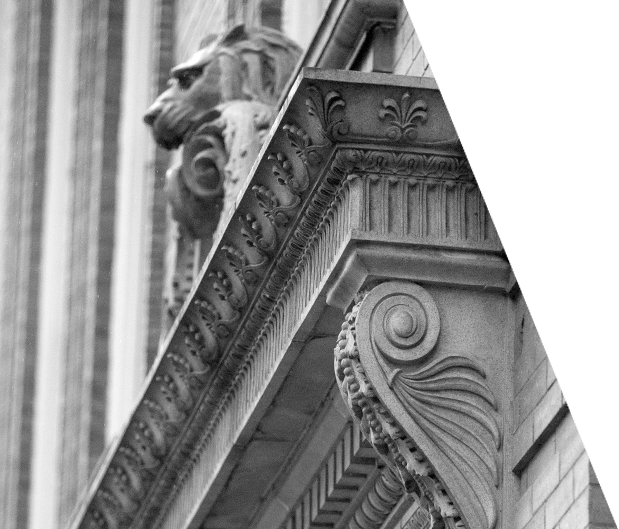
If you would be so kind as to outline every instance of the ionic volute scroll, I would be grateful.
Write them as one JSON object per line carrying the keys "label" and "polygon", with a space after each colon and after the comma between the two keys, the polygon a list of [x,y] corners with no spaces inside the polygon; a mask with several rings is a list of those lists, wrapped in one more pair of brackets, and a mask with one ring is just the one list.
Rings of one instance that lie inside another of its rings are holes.
{"label": "ionic volute scroll", "polygon": [[433,527],[456,529],[495,529],[498,518],[498,492],[500,473],[501,432],[499,427],[497,402],[489,387],[485,372],[470,352],[448,354],[438,348],[441,326],[439,309],[429,292],[417,284],[392,280],[361,292],[357,303],[346,317],[334,352],[336,378],[343,397],[353,416],[359,421],[362,432],[385,462],[399,478],[404,490],[415,497]]}

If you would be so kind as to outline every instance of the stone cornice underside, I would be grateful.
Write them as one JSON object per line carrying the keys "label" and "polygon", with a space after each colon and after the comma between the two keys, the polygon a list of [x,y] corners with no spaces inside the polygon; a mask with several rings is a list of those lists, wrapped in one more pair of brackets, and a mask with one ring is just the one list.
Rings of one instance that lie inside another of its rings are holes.
{"label": "stone cornice underside", "polygon": [[[226,228],[215,244],[193,289],[172,328],[144,392],[119,443],[98,476],[72,527],[159,527],[164,516],[180,522],[181,514],[169,513],[175,498],[184,485],[200,491],[207,487],[254,408],[307,304],[312,300],[318,285],[353,233],[380,234],[407,243],[498,254],[502,251],[438,90],[432,81],[408,77],[305,69],[276,122]],[[362,210],[349,197],[362,191],[384,204]],[[408,202],[395,205],[389,202],[389,186],[406,186]]]}
{"label": "stone cornice underside", "polygon": [[385,521],[404,493],[403,489],[395,476],[386,468],[379,468],[380,459],[364,438],[357,423],[348,424],[341,438],[330,453],[312,481],[310,487],[299,499],[280,529],[308,529],[314,526],[336,526],[348,529],[376,529]]}

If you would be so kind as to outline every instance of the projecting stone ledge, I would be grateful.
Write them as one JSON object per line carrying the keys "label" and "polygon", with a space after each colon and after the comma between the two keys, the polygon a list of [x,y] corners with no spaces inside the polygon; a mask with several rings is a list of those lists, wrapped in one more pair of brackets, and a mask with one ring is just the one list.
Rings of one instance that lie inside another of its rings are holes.
{"label": "projecting stone ledge", "polygon": [[[71,527],[189,527],[205,515],[286,374],[286,351],[305,340],[312,325],[310,314],[323,311],[327,303],[346,311],[358,299],[357,293],[388,279],[422,282],[436,301],[417,300],[412,325],[438,325],[420,317],[427,306],[438,305],[442,330],[432,340],[458,347],[465,321],[477,328],[485,310],[491,315],[510,286],[510,268],[439,91],[432,80],[389,75],[306,69],[296,82],[267,139],[237,205],[169,333],[162,353],[149,375],[146,389],[125,431],[96,478]],[[487,360],[488,388],[476,363],[470,368],[464,359],[444,369],[462,369],[474,386],[463,399],[483,400],[480,413],[491,417],[480,426],[476,421],[471,434],[480,429],[488,459],[498,457],[492,425],[497,404],[489,396],[500,387],[500,362],[492,356],[496,349],[484,343],[497,338],[481,327],[479,337],[464,336],[479,358]],[[492,526],[497,509],[489,513],[498,485],[486,483],[486,470],[478,481],[483,487],[482,507],[467,488],[461,513],[457,505],[443,517],[458,526],[466,516]],[[411,443],[410,450],[431,450],[423,468],[433,476],[432,486],[450,501],[460,501],[439,473],[450,468],[431,442],[436,433],[423,431],[422,448]],[[407,340],[409,321],[398,313],[393,321],[394,340]],[[446,302],[459,295],[460,290],[484,292],[454,307]],[[454,482],[459,486],[480,469],[475,459]],[[402,456],[387,461],[402,474]],[[396,373],[382,390],[387,396],[391,382],[401,380]],[[456,397],[460,396],[458,383],[448,380]],[[453,458],[468,456],[466,445]],[[432,490],[422,497],[430,507]],[[422,356],[433,354],[434,342]],[[500,471],[489,463],[492,477]],[[406,432],[418,433],[413,425]]]}

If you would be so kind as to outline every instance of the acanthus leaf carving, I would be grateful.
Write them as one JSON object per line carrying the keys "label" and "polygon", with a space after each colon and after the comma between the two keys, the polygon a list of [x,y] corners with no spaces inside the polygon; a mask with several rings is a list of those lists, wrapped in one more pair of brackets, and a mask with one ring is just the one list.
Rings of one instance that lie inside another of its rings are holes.
{"label": "acanthus leaf carving", "polygon": [[229,243],[222,245],[222,251],[226,254],[228,261],[234,272],[239,278],[247,293],[249,293],[249,289],[253,287],[259,282],[260,278],[258,271],[260,269],[268,263],[268,259],[265,257],[260,263],[251,263],[245,253],[238,249],[235,245]]}
{"label": "acanthus leaf carving", "polygon": [[417,137],[418,133],[417,128],[419,124],[424,124],[427,120],[427,103],[421,99],[411,102],[411,96],[410,92],[405,92],[399,102],[389,97],[383,101],[382,108],[379,112],[379,116],[381,120],[387,121],[392,125],[387,132],[387,136],[394,141],[398,141],[403,138],[408,141],[414,141]]}
{"label": "acanthus leaf carving", "polygon": [[[122,503],[110,489],[102,486],[97,492],[96,496],[103,511],[109,513],[108,516],[116,522],[116,527],[122,526],[127,519],[127,513],[124,511]],[[107,517],[100,510],[99,513],[101,516],[100,520]]]}
{"label": "acanthus leaf carving", "polygon": [[247,304],[248,300],[247,293],[244,288],[239,295],[235,290],[232,281],[228,276],[226,272],[222,270],[218,270],[209,273],[209,278],[213,279],[213,286],[218,295],[220,300],[228,302],[231,307],[235,310],[240,310]]}
{"label": "acanthus leaf carving", "polygon": [[285,186],[294,195],[300,200],[300,196],[309,188],[309,177],[306,170],[301,176],[295,174],[292,164],[283,153],[274,153],[268,155],[268,160],[273,161],[273,167],[272,171],[279,184]]}
{"label": "acanthus leaf carving", "polygon": [[128,474],[124,468],[119,465],[111,466],[108,472],[108,478],[115,491],[115,496],[121,504],[123,510],[127,512],[132,513],[136,511],[139,505],[140,497],[139,491],[136,490]]}
{"label": "acanthus leaf carving", "polygon": [[266,216],[274,227],[284,228],[288,226],[293,218],[295,211],[298,207],[301,201],[299,197],[295,196],[293,201],[288,205],[281,205],[278,196],[263,185],[253,185],[252,190],[256,196],[259,205],[263,210]]}
{"label": "acanthus leaf carving", "polygon": [[315,145],[307,132],[299,126],[291,124],[283,125],[283,131],[285,132],[289,142],[295,151],[296,154],[301,160],[306,167],[318,165],[323,159],[319,151],[321,149],[327,146],[323,144]]}
{"label": "acanthus leaf carving", "polygon": [[350,132],[350,125],[345,115],[344,111],[346,104],[340,93],[331,89],[324,96],[318,87],[312,85],[307,88],[308,95],[306,102],[308,113],[319,121],[322,135],[331,142],[342,139]]}
{"label": "acanthus leaf carving", "polygon": [[168,404],[167,408],[174,410],[174,422],[182,423],[186,418],[188,410],[192,408],[193,400],[187,388],[179,384],[175,378],[169,373],[155,376],[155,382],[159,384],[160,391],[164,401]]}
{"label": "acanthus leaf carving", "polygon": [[204,335],[197,326],[192,323],[182,323],[181,328],[184,335],[184,342],[189,358],[193,360],[197,367],[198,371],[202,371],[212,366],[219,354],[219,348],[217,339],[214,334]]}
{"label": "acanthus leaf carving", "polygon": [[[163,389],[164,400],[170,405],[165,408],[158,402],[150,398],[144,399],[143,403],[146,413],[154,427],[151,429],[153,441],[157,444],[157,454],[165,455],[171,440],[176,436],[185,414],[176,408],[174,396],[167,390]],[[169,407],[176,412],[172,417],[168,412]]]}
{"label": "acanthus leaf carving", "polygon": [[271,234],[270,241],[263,229],[262,224],[258,221],[256,216],[252,213],[248,213],[245,215],[241,215],[239,218],[242,228],[241,229],[241,234],[246,238],[246,243],[249,247],[254,248],[262,255],[266,258],[270,260],[275,252],[277,245],[277,237],[275,233]]}
{"label": "acanthus leaf carving", "polygon": [[192,393],[196,393],[201,390],[211,369],[209,366],[202,366],[202,369],[198,370],[195,367],[186,357],[174,351],[171,351],[165,355],[169,359],[178,378]]}
{"label": "acanthus leaf carving", "polygon": [[359,420],[363,433],[391,469],[399,475],[405,489],[416,496],[430,514],[435,514],[447,528],[494,529],[498,518],[497,489],[499,484],[501,435],[496,416],[497,404],[487,384],[485,372],[476,362],[465,356],[451,355],[434,360],[432,352],[439,335],[440,323],[435,303],[427,292],[416,284],[391,282],[379,285],[363,296],[363,300],[356,304],[343,325],[335,352],[335,372],[342,395],[352,413]]}
{"label": "acanthus leaf carving", "polygon": [[165,454],[165,440],[161,441],[157,439],[153,430],[146,421],[140,419],[135,422],[131,440],[132,445],[145,461],[148,461],[153,467],[158,467],[161,463],[161,459]]}
{"label": "acanthus leaf carving", "polygon": [[229,337],[233,331],[235,324],[240,318],[240,313],[238,309],[233,308],[229,316],[225,317],[218,308],[206,298],[198,298],[194,300],[194,305],[198,308],[198,312],[208,328],[221,340]]}
{"label": "acanthus leaf carving", "polygon": [[148,486],[155,477],[155,471],[159,465],[158,460],[147,461],[140,451],[131,445],[128,444],[123,446],[119,447],[119,453],[124,457],[124,463],[133,473],[135,477],[136,488],[139,490],[140,498],[144,495]]}

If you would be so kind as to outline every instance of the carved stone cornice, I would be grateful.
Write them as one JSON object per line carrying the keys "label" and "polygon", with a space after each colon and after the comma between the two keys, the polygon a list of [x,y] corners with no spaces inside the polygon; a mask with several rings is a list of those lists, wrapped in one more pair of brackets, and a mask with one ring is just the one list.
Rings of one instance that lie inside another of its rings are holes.
{"label": "carved stone cornice", "polygon": [[343,397],[365,436],[400,480],[403,487],[417,499],[432,521],[430,527],[494,529],[498,518],[498,491],[501,468],[499,453],[502,437],[499,425],[496,400],[486,381],[486,373],[480,364],[465,354],[435,355],[434,350],[441,331],[441,323],[437,305],[429,292],[414,283],[394,281],[380,284],[360,293],[360,300],[346,317],[334,352],[336,378]]}
{"label": "carved stone cornice", "polygon": [[[148,377],[148,383],[124,433],[77,516],[72,527],[158,527],[171,508],[177,521],[192,502],[199,502],[243,430],[276,366],[289,336],[353,234],[384,235],[384,230],[372,221],[372,211],[381,207],[375,199],[390,196],[384,189],[375,194],[374,183],[387,182],[415,189],[416,182],[435,183],[440,188],[464,189],[445,200],[446,194],[427,191],[409,199],[407,208],[396,207],[388,217],[386,227],[400,226],[397,236],[407,243],[459,245],[460,236],[469,250],[500,253],[498,240],[486,241],[478,228],[451,233],[427,228],[414,236],[402,227],[422,209],[427,219],[441,220],[440,208],[478,218],[477,199],[467,202],[466,188],[478,192],[441,97],[433,81],[399,76],[308,69],[296,83],[284,109],[280,113],[236,205],[236,210],[216,240],[203,268],[166,339],[163,351]],[[180,506],[174,499],[187,482],[188,495]]]}

